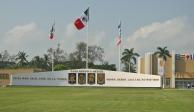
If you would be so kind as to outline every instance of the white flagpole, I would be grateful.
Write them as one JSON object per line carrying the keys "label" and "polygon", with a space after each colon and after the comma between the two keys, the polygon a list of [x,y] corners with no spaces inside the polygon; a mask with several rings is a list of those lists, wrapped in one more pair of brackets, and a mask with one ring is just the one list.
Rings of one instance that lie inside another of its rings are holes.
{"label": "white flagpole", "polygon": [[[88,48],[89,34],[89,6],[88,9],[85,11],[87,11],[86,14],[87,18],[86,19],[86,24],[87,24],[86,28],[87,26],[86,30],[86,34],[87,38],[86,43],[87,44],[86,49],[86,69],[88,69],[88,55],[89,55],[88,51],[89,53]],[[85,12],[84,11],[84,13],[85,13]]]}
{"label": "white flagpole", "polygon": [[[54,45],[52,49],[52,55],[51,58],[52,58],[52,73],[54,71]],[[52,27],[54,28],[54,32],[53,33],[55,32],[55,17],[54,17],[54,23]],[[53,37],[53,39],[56,39]],[[54,34],[53,35],[54,36]],[[53,41],[54,41],[54,40]],[[54,43],[54,42],[53,42]]]}
{"label": "white flagpole", "polygon": [[86,33],[87,38],[86,43],[87,45],[86,50],[86,69],[88,69],[88,40],[89,36],[88,29],[89,31],[88,25],[89,27],[88,22],[87,20],[87,24],[86,28],[87,26]]}
{"label": "white flagpole", "polygon": [[54,70],[54,49],[52,47],[52,73]]}
{"label": "white flagpole", "polygon": [[119,44],[119,71],[121,71],[121,58],[120,54],[121,48],[121,44]]}
{"label": "white flagpole", "polygon": [[121,20],[119,23],[120,26],[119,31],[119,37],[121,42],[120,41],[119,48],[119,71],[121,71],[121,43],[122,43],[121,38]]}

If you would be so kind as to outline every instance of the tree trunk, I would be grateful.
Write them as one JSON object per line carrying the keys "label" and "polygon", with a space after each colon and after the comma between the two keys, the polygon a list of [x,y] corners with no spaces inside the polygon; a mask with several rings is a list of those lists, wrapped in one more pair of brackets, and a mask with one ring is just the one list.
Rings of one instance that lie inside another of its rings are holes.
{"label": "tree trunk", "polygon": [[162,87],[165,88],[165,64],[166,64],[164,60],[162,61],[164,61],[163,68],[164,72],[163,70],[163,77],[162,75],[163,79],[163,81],[162,79],[163,83]]}

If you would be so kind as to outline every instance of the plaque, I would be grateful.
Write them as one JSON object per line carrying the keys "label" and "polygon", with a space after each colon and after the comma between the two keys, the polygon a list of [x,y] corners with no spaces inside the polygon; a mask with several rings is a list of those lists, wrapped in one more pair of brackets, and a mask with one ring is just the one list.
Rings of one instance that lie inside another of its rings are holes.
{"label": "plaque", "polygon": [[97,76],[97,84],[101,84],[99,85],[105,84],[105,74],[103,73],[98,73]]}
{"label": "plaque", "polygon": [[84,73],[78,73],[78,83],[81,84],[86,84],[86,74]]}
{"label": "plaque", "polygon": [[88,84],[95,84],[95,73],[88,73]]}
{"label": "plaque", "polygon": [[76,73],[69,73],[68,76],[68,80],[69,84],[75,84],[76,82]]}

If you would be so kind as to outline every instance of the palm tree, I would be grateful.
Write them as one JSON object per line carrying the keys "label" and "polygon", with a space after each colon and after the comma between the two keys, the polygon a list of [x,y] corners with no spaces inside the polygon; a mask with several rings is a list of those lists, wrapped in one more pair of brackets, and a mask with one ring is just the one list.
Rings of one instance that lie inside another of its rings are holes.
{"label": "palm tree", "polygon": [[[164,72],[165,74],[165,67],[164,67],[168,57],[172,57],[171,56],[169,52],[169,49],[168,51],[166,45],[164,48],[160,47],[157,47],[157,51],[153,54],[155,55],[159,58],[161,58],[163,60],[164,64],[163,63],[164,70],[163,74]],[[164,87],[165,79],[164,73],[163,75],[163,89]]]}
{"label": "palm tree", "polygon": [[23,66],[27,64],[28,62],[26,58],[29,56],[24,52],[19,51],[19,53],[17,55],[16,60],[19,60],[18,63],[20,66]]}
{"label": "palm tree", "polygon": [[124,52],[121,54],[123,55],[121,59],[121,60],[125,65],[128,64],[129,68],[129,73],[130,71],[131,66],[132,64],[132,60],[134,65],[135,63],[136,65],[136,57],[140,56],[139,55],[139,54],[134,52],[134,48],[129,49],[131,50],[128,49],[124,49]]}

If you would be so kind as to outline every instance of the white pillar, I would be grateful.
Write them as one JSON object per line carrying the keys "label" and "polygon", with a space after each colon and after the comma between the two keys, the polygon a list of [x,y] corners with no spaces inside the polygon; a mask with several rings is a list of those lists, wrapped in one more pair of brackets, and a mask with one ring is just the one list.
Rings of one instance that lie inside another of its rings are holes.
{"label": "white pillar", "polygon": [[145,74],[151,74],[151,61],[152,63],[151,59],[151,55],[153,54],[149,53],[146,53],[145,56]]}
{"label": "white pillar", "polygon": [[138,57],[137,66],[137,73],[140,74],[141,72],[141,57]]}
{"label": "white pillar", "polygon": [[97,71],[95,74],[95,85],[97,85]]}
{"label": "white pillar", "polygon": [[11,87],[13,79],[12,78],[12,74],[10,74],[10,78],[9,76],[10,80],[9,86],[10,85]]}
{"label": "white pillar", "polygon": [[152,53],[150,53],[150,74],[154,74],[152,72]]}
{"label": "white pillar", "polygon": [[77,72],[76,75],[76,85],[80,85],[78,83],[78,73],[80,72]]}
{"label": "white pillar", "polygon": [[88,85],[88,73],[90,72],[86,72],[85,74],[86,76],[85,75],[86,80],[85,78],[86,81],[86,84],[84,85]]}
{"label": "white pillar", "polygon": [[171,57],[172,55],[172,71],[171,84],[171,88],[175,88],[175,51],[173,49],[172,53]]}

